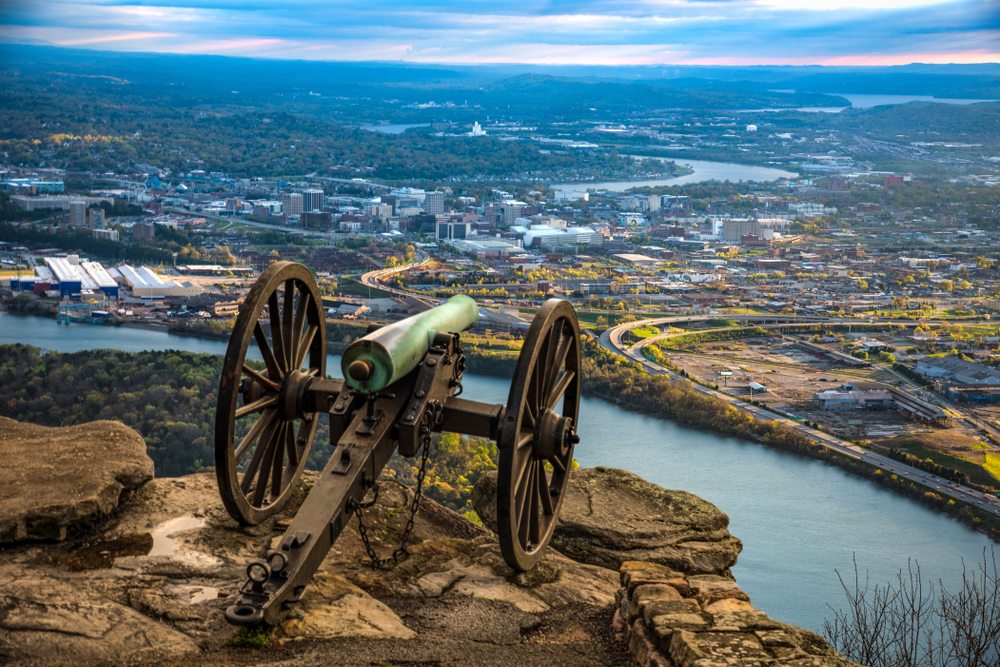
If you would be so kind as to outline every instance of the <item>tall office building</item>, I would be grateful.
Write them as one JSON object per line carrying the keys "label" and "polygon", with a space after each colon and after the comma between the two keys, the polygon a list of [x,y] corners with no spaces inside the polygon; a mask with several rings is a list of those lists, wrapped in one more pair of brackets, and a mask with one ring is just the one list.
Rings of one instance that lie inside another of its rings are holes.
{"label": "tall office building", "polygon": [[137,242],[156,238],[155,237],[155,225],[152,221],[147,223],[139,222],[132,226],[132,239]]}
{"label": "tall office building", "polygon": [[522,213],[527,206],[525,203],[512,200],[506,200],[501,203],[499,207],[499,211],[502,217],[502,222],[508,226],[513,225],[518,218],[522,217]]}
{"label": "tall office building", "polygon": [[86,202],[82,200],[75,200],[70,202],[70,223],[76,227],[83,227],[86,222],[85,216],[86,214]]}
{"label": "tall office building", "polygon": [[322,211],[325,204],[325,197],[323,189],[310,189],[305,191],[302,193],[303,203],[303,211]]}
{"label": "tall office building", "polygon": [[731,219],[723,221],[722,230],[723,241],[728,242],[740,242],[743,236],[748,235],[761,236],[761,228],[758,222],[752,219]]}
{"label": "tall office building", "polygon": [[103,208],[93,208],[88,211],[88,217],[89,227],[92,229],[103,230],[105,227],[105,212]]}
{"label": "tall office building", "polygon": [[303,211],[303,195],[298,193],[291,193],[283,196],[282,200],[283,204],[282,212],[288,216],[300,215]]}
{"label": "tall office building", "polygon": [[364,205],[364,209],[365,215],[374,218],[387,218],[392,216],[393,211],[392,206],[386,203],[378,202],[366,202]]}
{"label": "tall office building", "polygon": [[444,214],[444,192],[433,191],[425,193],[424,212],[431,215]]}

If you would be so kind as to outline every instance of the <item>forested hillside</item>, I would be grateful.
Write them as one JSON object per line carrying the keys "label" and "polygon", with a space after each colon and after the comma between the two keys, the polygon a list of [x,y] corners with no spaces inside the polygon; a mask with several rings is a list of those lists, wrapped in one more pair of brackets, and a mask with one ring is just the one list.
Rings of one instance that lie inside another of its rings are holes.
{"label": "forested hillside", "polygon": [[[158,478],[183,475],[214,464],[214,436],[216,401],[223,357],[179,351],[128,353],[112,350],[85,351],[68,354],[48,352],[21,344],[0,346],[0,415],[45,426],[61,426],[104,419],[120,421],[143,435]],[[496,444],[486,439],[444,434],[434,440],[424,491],[432,498],[458,511],[468,511],[471,488],[483,473],[497,467]],[[320,471],[331,454],[327,421],[321,421],[306,468]],[[386,474],[412,486],[416,484],[419,461],[396,456],[389,463]]]}

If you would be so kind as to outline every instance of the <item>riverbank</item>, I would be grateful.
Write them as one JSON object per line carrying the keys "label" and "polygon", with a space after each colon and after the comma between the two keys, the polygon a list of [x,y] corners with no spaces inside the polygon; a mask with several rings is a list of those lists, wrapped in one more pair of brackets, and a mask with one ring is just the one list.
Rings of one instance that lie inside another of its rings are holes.
{"label": "riverbank", "polygon": [[[992,516],[960,500],[948,500],[928,487],[885,473],[876,466],[840,453],[776,421],[763,420],[736,409],[723,400],[701,394],[687,383],[671,381],[669,377],[648,375],[588,339],[584,345],[584,378],[581,395],[612,403],[620,409],[669,421],[705,432],[742,439],[772,448],[828,463],[954,516],[964,524],[1000,542],[1000,526]],[[469,373],[509,379],[515,372],[518,355],[480,349],[474,346],[465,346],[466,368]],[[364,326],[349,322],[328,322],[328,354],[341,354],[351,338],[364,334]],[[229,331],[210,335],[203,331],[183,331],[171,328],[168,333],[209,340],[228,341]],[[163,327],[152,325],[143,326],[136,323],[135,327],[167,332]]]}
{"label": "riverbank", "polygon": [[[995,541],[1000,541],[1000,522],[995,516],[959,499],[947,497],[929,486],[884,471],[881,467],[840,452],[825,444],[777,421],[780,415],[775,414],[775,421],[765,421],[738,409],[726,401],[696,391],[690,381],[676,380],[666,375],[648,375],[633,363],[626,361],[595,343],[587,342],[593,349],[590,356],[602,366],[600,373],[585,371],[584,395],[597,389],[599,393],[588,394],[606,399],[607,395],[619,395],[617,405],[638,413],[672,420],[685,426],[733,436],[806,457],[826,462],[946,513]],[[591,383],[594,378],[600,378],[596,385]]]}

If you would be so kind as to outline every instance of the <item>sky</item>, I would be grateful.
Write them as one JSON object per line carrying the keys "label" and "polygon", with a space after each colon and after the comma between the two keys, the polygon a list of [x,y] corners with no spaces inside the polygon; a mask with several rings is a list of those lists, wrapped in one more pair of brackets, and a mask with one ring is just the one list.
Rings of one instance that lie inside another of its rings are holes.
{"label": "sky", "polygon": [[402,61],[418,63],[480,64],[501,63],[620,65],[899,65],[911,63],[1000,63],[1000,0],[553,0],[545,2],[482,0],[369,1],[311,0],[0,0],[0,43],[35,44],[113,51],[134,51],[336,61]]}

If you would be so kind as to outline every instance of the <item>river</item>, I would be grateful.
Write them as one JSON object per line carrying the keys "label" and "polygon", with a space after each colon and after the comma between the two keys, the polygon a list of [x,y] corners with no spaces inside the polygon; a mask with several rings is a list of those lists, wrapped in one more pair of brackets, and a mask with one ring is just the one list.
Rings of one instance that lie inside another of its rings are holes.
{"label": "river", "polygon": [[[844,596],[833,568],[849,576],[854,553],[863,572],[869,569],[873,582],[888,582],[910,557],[919,560],[925,578],[944,581],[952,591],[960,585],[961,563],[976,564],[990,540],[947,515],[829,465],[743,441],[694,430],[669,422],[627,412],[603,401],[584,398],[582,404],[576,458],[583,467],[602,465],[627,469],[663,487],[686,490],[716,504],[731,517],[730,531],[744,542],[744,550],[732,572],[755,605],[777,619],[818,631],[830,613],[827,602],[839,608]],[[0,343],[21,342],[60,352],[106,348],[127,350],[172,349],[218,354],[224,353],[227,343],[127,328],[110,328],[81,324],[57,324],[54,320],[0,313]],[[466,376],[464,397],[491,403],[505,403],[510,384],[506,379],[484,376]],[[327,367],[332,374],[339,368],[340,357],[330,356]]]}
{"label": "river", "polygon": [[571,192],[585,192],[589,190],[623,191],[635,187],[655,187],[667,185],[680,185],[710,181],[730,182],[751,181],[764,182],[787,178],[793,179],[799,177],[796,173],[774,168],[732,163],[727,163],[680,158],[661,158],[645,156],[632,156],[644,159],[658,159],[665,162],[674,162],[682,166],[689,166],[694,172],[680,176],[634,181],[578,182],[554,183],[551,187],[556,190]]}

